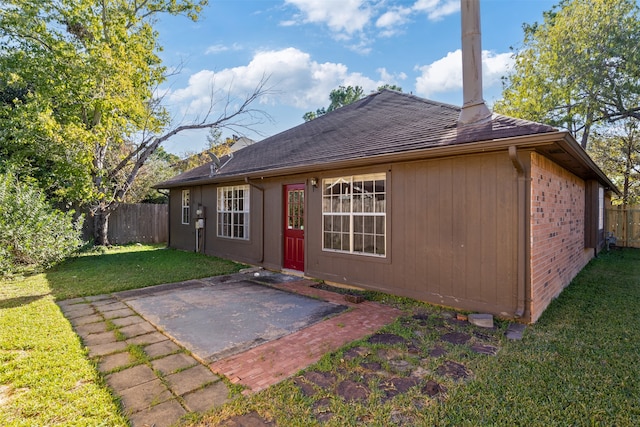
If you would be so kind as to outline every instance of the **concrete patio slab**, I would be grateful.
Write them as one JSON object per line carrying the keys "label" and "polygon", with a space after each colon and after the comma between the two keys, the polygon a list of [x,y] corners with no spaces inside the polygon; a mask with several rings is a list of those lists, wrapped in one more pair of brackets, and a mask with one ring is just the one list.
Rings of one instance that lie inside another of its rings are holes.
{"label": "concrete patio slab", "polygon": [[198,359],[210,362],[238,353],[305,328],[346,309],[345,306],[312,298],[247,281],[237,281],[226,283],[200,283],[199,287],[191,285],[184,289],[172,292],[152,292],[120,295],[123,301],[165,333],[196,355]]}

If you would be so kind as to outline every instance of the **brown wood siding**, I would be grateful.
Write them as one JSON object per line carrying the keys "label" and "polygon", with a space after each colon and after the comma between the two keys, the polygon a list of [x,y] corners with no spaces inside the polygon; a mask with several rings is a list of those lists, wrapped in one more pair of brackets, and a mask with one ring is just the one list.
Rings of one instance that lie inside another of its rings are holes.
{"label": "brown wood siding", "polygon": [[[387,178],[387,258],[342,254],[322,251],[321,220],[321,193],[319,189],[308,194],[307,273],[312,276],[334,281],[416,298],[435,303],[511,316],[516,306],[516,226],[517,176],[507,152],[397,164],[385,169],[381,168],[368,170],[372,172],[389,171]],[[325,177],[349,175],[366,171],[345,170],[327,173]]]}
{"label": "brown wood siding", "polygon": [[[195,227],[192,220],[190,224],[182,224],[182,189],[190,189],[191,206],[193,207],[195,190],[190,187],[184,187],[170,190],[169,215],[170,219],[169,242],[170,247],[183,250],[195,251]],[[191,213],[192,215],[196,212],[192,207]]]}

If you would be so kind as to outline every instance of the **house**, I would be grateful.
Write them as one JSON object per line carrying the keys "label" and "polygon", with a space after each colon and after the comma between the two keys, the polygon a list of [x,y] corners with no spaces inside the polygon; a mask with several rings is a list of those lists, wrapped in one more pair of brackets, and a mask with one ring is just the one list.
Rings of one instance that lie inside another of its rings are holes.
{"label": "house", "polygon": [[[389,90],[374,93],[352,104],[251,145],[218,162],[196,168],[157,185],[170,191],[170,247],[202,252],[276,270],[296,270],[312,278],[405,296],[437,304],[535,322],[549,304],[604,245],[604,208],[606,195],[616,188],[569,133],[541,124],[490,113],[482,100],[481,84],[472,64],[465,68],[465,105],[460,108]],[[471,49],[479,49],[479,41],[471,39]]]}

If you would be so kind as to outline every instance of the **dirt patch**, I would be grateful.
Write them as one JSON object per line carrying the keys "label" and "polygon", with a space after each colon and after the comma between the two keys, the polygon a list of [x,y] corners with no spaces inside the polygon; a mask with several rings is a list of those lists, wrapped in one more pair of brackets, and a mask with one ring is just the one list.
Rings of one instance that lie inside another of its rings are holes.
{"label": "dirt patch", "polygon": [[378,371],[382,369],[382,364],[378,362],[363,362],[359,365],[364,369],[370,371]]}
{"label": "dirt patch", "polygon": [[317,420],[323,423],[329,421],[334,415],[334,413],[330,411],[331,399],[327,398],[323,398],[313,403],[313,410]]}
{"label": "dirt patch", "polygon": [[453,344],[460,345],[464,344],[471,339],[471,336],[465,333],[459,332],[451,332],[441,336],[441,340]]}
{"label": "dirt patch", "polygon": [[407,344],[407,340],[400,336],[394,334],[386,333],[376,334],[370,337],[367,341],[372,344],[396,345],[399,344]]}
{"label": "dirt patch", "polygon": [[446,376],[451,378],[455,380],[464,380],[470,377],[471,373],[464,365],[456,362],[450,361],[446,361],[437,368],[436,372],[441,376]]}
{"label": "dirt patch", "polygon": [[446,388],[441,385],[435,381],[433,380],[429,380],[422,388],[422,392],[430,397],[433,397],[441,393],[446,391]]}
{"label": "dirt patch", "polygon": [[247,414],[238,416],[234,416],[223,421],[219,426],[224,427],[254,427],[273,426],[277,425],[272,421],[268,421],[260,416],[255,412],[252,412]]}
{"label": "dirt patch", "polygon": [[497,353],[498,349],[497,347],[490,345],[478,343],[475,343],[471,346],[471,350],[475,352],[476,353],[488,355],[494,355]]}
{"label": "dirt patch", "polygon": [[343,358],[346,360],[352,360],[359,357],[364,357],[368,356],[371,352],[369,348],[359,346],[351,348],[344,352]]}
{"label": "dirt patch", "polygon": [[338,384],[336,390],[336,394],[341,397],[347,402],[366,401],[370,394],[370,390],[366,385],[350,380],[344,380]]}
{"label": "dirt patch", "polygon": [[380,387],[384,393],[388,400],[400,394],[406,393],[412,387],[418,385],[418,381],[416,378],[406,377],[394,377],[382,383]]}
{"label": "dirt patch", "polygon": [[442,357],[443,356],[447,354],[447,350],[446,350],[442,347],[437,345],[432,349],[429,351],[429,355],[434,358]]}
{"label": "dirt patch", "polygon": [[311,397],[318,393],[317,392],[315,388],[309,383],[305,381],[303,377],[299,377],[293,380],[293,381],[296,386],[300,389],[303,395],[307,397]]}
{"label": "dirt patch", "polygon": [[305,380],[316,385],[318,387],[326,389],[332,387],[336,381],[336,377],[332,374],[327,372],[312,371],[306,372],[303,376]]}

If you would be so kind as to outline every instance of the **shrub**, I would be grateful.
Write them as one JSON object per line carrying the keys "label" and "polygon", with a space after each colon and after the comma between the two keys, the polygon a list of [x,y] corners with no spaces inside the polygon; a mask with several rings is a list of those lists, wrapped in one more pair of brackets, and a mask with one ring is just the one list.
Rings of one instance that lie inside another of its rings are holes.
{"label": "shrub", "polygon": [[81,217],[74,221],[73,212],[63,212],[52,207],[47,201],[42,191],[35,185],[20,181],[12,172],[0,174],[0,277],[22,272],[32,268],[37,270],[49,267],[67,257],[79,248],[82,243],[80,235],[83,218]]}

